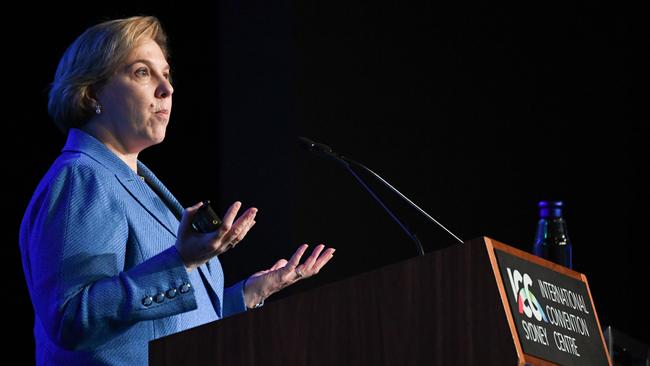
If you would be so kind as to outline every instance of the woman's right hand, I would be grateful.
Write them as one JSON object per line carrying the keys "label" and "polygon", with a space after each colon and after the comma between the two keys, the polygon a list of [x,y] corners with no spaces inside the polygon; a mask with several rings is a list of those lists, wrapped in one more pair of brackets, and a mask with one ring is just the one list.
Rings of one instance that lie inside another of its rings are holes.
{"label": "woman's right hand", "polygon": [[186,268],[190,271],[213,258],[213,257],[223,253],[235,246],[243,239],[254,224],[257,211],[255,207],[248,208],[240,217],[235,220],[236,215],[241,207],[241,202],[237,201],[231,205],[224,216],[222,225],[217,231],[210,233],[200,233],[192,229],[191,224],[195,214],[202,205],[201,202],[184,210],[177,234],[177,240],[175,245],[184,263]]}

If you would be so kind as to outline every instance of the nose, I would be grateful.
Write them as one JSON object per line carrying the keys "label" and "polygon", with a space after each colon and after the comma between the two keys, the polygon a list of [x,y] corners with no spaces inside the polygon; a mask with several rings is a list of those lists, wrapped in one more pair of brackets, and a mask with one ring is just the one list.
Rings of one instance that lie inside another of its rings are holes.
{"label": "nose", "polygon": [[169,97],[173,94],[174,90],[170,82],[166,79],[162,79],[161,83],[160,84],[156,90],[156,97],[161,98],[165,98]]}

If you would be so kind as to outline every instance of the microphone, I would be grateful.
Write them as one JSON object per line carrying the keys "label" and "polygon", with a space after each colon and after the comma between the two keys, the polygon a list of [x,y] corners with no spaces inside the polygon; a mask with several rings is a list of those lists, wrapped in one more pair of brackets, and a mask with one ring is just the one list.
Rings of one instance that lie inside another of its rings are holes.
{"label": "microphone", "polygon": [[333,151],[333,149],[327,145],[321,143],[317,143],[305,137],[299,136],[298,140],[302,148],[303,148],[311,152],[315,153],[324,157],[333,159],[335,162],[343,164],[344,166],[348,166],[348,164],[343,158]]}
{"label": "microphone", "polygon": [[338,154],[332,148],[325,144],[315,142],[305,137],[299,136],[298,140],[301,147],[311,152],[333,160],[344,166],[371,195],[388,213],[415,243],[419,255],[424,255],[424,251],[420,242],[416,235],[409,230],[366,183],[352,168],[352,166],[358,167],[369,173],[401,198],[407,202],[430,221],[445,231],[461,244],[464,244],[462,240],[443,225],[389,183],[379,175],[364,165],[351,159]]}

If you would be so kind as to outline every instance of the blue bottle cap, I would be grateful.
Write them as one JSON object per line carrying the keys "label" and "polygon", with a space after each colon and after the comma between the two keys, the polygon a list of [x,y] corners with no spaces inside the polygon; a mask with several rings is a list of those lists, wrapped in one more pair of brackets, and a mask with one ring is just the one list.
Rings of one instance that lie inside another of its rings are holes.
{"label": "blue bottle cap", "polygon": [[540,218],[556,218],[562,216],[562,211],[563,201],[541,201],[537,204],[540,210]]}

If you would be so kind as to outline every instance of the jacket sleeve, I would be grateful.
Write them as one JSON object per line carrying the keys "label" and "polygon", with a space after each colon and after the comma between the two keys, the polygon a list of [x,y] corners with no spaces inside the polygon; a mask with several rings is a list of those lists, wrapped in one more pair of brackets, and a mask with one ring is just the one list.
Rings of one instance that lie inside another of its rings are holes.
{"label": "jacket sleeve", "polygon": [[91,167],[78,164],[62,168],[33,198],[21,231],[21,244],[27,267],[27,277],[36,314],[52,340],[65,349],[80,350],[98,346],[136,322],[162,318],[195,309],[197,305],[187,272],[174,246],[126,270],[125,260],[128,248],[129,230],[123,207],[112,191],[116,186],[109,184]]}
{"label": "jacket sleeve", "polygon": [[243,280],[230,287],[224,289],[223,309],[224,309],[223,313],[225,317],[246,311],[247,309],[244,299],[243,287],[245,280]]}

